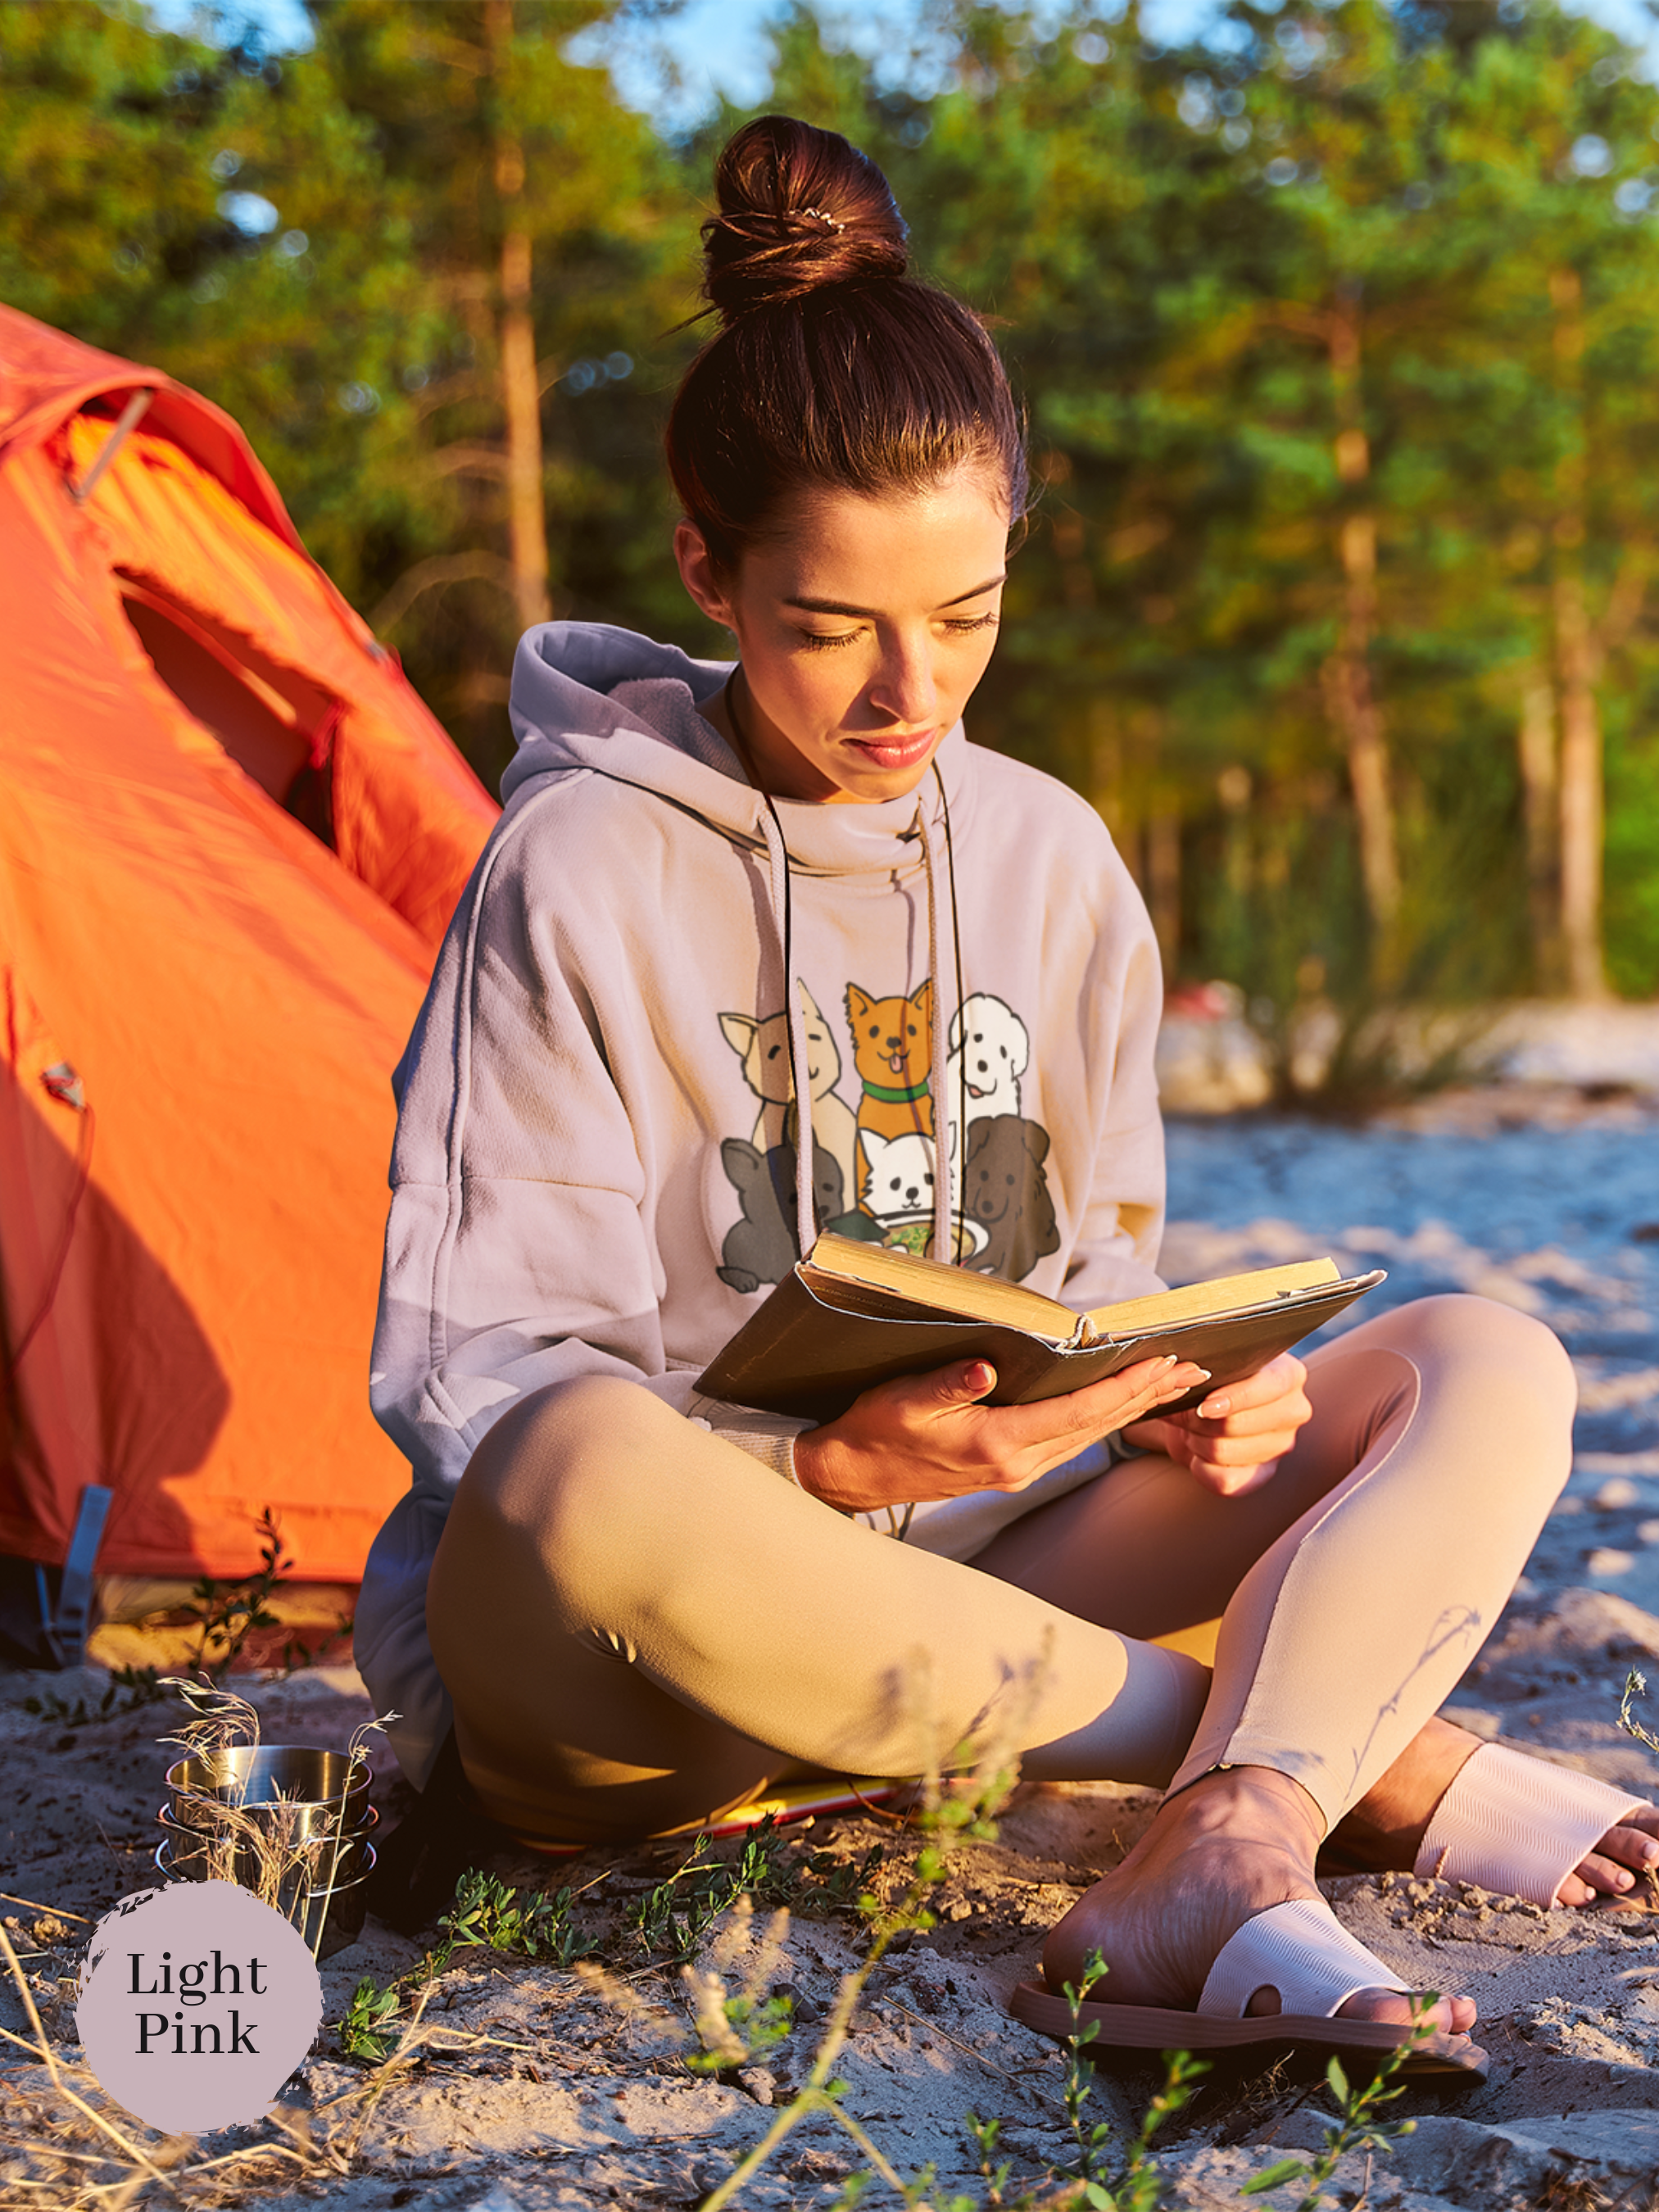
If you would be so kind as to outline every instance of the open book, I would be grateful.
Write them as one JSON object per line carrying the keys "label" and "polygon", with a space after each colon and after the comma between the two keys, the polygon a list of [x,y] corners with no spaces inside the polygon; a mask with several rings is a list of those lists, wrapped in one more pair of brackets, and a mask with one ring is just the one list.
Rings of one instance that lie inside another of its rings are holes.
{"label": "open book", "polygon": [[872,1384],[975,1356],[988,1360],[998,1374],[988,1403],[1024,1403],[1066,1394],[1147,1358],[1170,1352],[1208,1369],[1212,1381],[1160,1413],[1197,1404],[1212,1390],[1255,1371],[1385,1279],[1382,1270],[1346,1279],[1330,1258],[1261,1270],[1121,1302],[1082,1315],[1020,1285],[890,1248],[824,1233],[698,1378],[702,1392],[728,1402],[829,1421]]}

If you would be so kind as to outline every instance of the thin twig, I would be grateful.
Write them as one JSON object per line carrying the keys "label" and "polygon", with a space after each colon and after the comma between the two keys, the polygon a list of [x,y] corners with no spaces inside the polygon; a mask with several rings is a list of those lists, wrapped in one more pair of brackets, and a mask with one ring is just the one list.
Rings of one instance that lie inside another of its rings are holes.
{"label": "thin twig", "polygon": [[44,2029],[32,1990],[3,1926],[0,1924],[0,1947],[23,2001],[27,2016],[38,2040],[36,2048],[59,2095],[82,2112],[113,2141],[155,2181],[177,2197],[180,2192],[161,2169],[107,2119],[66,2086]]}
{"label": "thin twig", "polygon": [[1022,2074],[1048,2070],[1051,2062],[1045,2059],[1024,2069],[1018,2074],[999,2065],[933,2021],[916,2013],[890,1992],[882,1992],[880,2002],[903,2013],[907,2017],[956,2047],[987,2070],[1019,2087]]}
{"label": "thin twig", "polygon": [[829,2108],[834,2118],[858,2145],[868,2161],[873,2165],[884,2180],[896,2191],[902,2192],[904,2185],[899,2176],[872,2139],[862,2127],[836,2100],[829,2100]]}
{"label": "thin twig", "polygon": [[60,1906],[41,1905],[36,1901],[6,1893],[0,1893],[0,1901],[13,1902],[54,1917],[69,1920],[74,1920],[88,1926],[94,1925],[94,1922],[83,1916]]}

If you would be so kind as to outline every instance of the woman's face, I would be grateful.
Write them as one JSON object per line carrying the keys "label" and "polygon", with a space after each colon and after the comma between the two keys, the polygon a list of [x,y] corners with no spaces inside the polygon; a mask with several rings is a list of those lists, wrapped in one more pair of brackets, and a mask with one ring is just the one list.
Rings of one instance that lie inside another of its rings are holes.
{"label": "woman's face", "polygon": [[1009,530],[1007,507],[991,471],[965,465],[932,489],[874,496],[824,489],[795,502],[781,530],[744,552],[733,572],[716,570],[697,528],[683,521],[676,532],[676,554],[688,592],[706,614],[736,634],[741,665],[734,732],[762,787],[780,797],[825,803],[874,803],[914,791],[986,669],[995,641]]}

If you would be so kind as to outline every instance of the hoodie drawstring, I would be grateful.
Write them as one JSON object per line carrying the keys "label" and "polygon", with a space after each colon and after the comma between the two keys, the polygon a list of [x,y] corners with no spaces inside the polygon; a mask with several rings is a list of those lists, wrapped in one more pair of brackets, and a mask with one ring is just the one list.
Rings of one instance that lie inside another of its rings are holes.
{"label": "hoodie drawstring", "polygon": [[[758,823],[769,855],[773,910],[779,933],[792,1089],[795,1107],[796,1224],[799,1250],[803,1258],[810,1254],[817,1234],[810,1059],[802,992],[793,971],[792,877],[782,828],[769,794],[761,793],[765,806]],[[950,1021],[960,1012],[961,982],[957,979],[957,1004],[946,1010],[944,967],[939,957],[939,854],[925,808],[919,801],[915,825],[922,849],[927,891],[932,1021],[929,1089],[933,1105],[934,1161],[933,1253],[941,1260],[956,1260],[951,1229],[957,1176],[947,1081]],[[951,867],[951,922],[954,940],[957,927]],[[857,1188],[842,1194],[848,1211],[857,1204]]]}
{"label": "hoodie drawstring", "polygon": [[817,1233],[809,1054],[800,994],[793,974],[791,881],[787,852],[781,824],[769,794],[762,792],[765,809],[760,822],[770,863],[773,908],[780,935],[792,1091],[795,1103],[796,1193],[797,1239],[802,1258],[811,1254]]}
{"label": "hoodie drawstring", "polygon": [[916,817],[923,852],[927,896],[928,959],[933,1015],[930,1089],[933,1105],[934,1171],[933,1254],[941,1261],[952,1261],[957,1258],[951,1236],[952,1190],[954,1174],[947,1079],[949,1024],[945,1011],[943,968],[939,955],[937,854],[925,807],[919,801]]}

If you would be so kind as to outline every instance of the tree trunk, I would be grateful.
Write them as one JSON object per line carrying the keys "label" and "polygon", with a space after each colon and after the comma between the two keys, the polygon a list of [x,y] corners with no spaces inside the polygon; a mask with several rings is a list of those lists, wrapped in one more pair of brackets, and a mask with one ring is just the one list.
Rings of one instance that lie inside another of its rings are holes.
{"label": "tree trunk", "polygon": [[1157,797],[1146,822],[1146,884],[1147,900],[1166,979],[1173,979],[1178,965],[1181,929],[1181,819],[1166,793]]}
{"label": "tree trunk", "polygon": [[1369,442],[1362,422],[1360,311],[1358,297],[1340,301],[1329,319],[1328,343],[1338,425],[1334,450],[1340,479],[1354,492],[1338,534],[1344,586],[1338,644],[1323,672],[1327,708],[1346,756],[1354,804],[1363,884],[1372,928],[1372,981],[1385,991],[1398,981],[1401,884],[1384,723],[1372,680],[1370,650],[1376,620],[1376,536],[1375,514],[1364,501],[1370,469]]}
{"label": "tree trunk", "polygon": [[[498,350],[506,428],[510,553],[520,623],[526,628],[550,618],[540,406],[532,300],[532,247],[521,204],[526,172],[521,147],[514,133],[498,123],[495,143],[495,182],[504,223],[501,255]],[[490,50],[498,84],[514,30],[513,0],[487,0],[486,18]]]}
{"label": "tree trunk", "polygon": [[1593,1000],[1607,996],[1601,942],[1601,888],[1603,844],[1602,738],[1595,688],[1595,652],[1584,601],[1583,581],[1575,564],[1555,580],[1554,598],[1561,726],[1559,784],[1560,863],[1560,927],[1568,990],[1575,999]]}
{"label": "tree trunk", "polygon": [[1529,671],[1522,698],[1516,742],[1522,795],[1528,909],[1534,988],[1547,995],[1560,989],[1564,980],[1559,924],[1559,888],[1558,872],[1558,777],[1554,693],[1546,671],[1535,667]]}
{"label": "tree trunk", "polygon": [[1560,267],[1550,277],[1550,293],[1556,316],[1553,339],[1558,387],[1570,404],[1572,434],[1557,469],[1552,602],[1560,729],[1559,785],[1559,924],[1568,991],[1574,998],[1591,1000],[1607,996],[1601,939],[1601,890],[1604,842],[1602,738],[1595,691],[1600,650],[1589,617],[1583,569],[1588,478],[1583,400],[1583,359],[1585,341],[1582,283],[1577,270]]}

